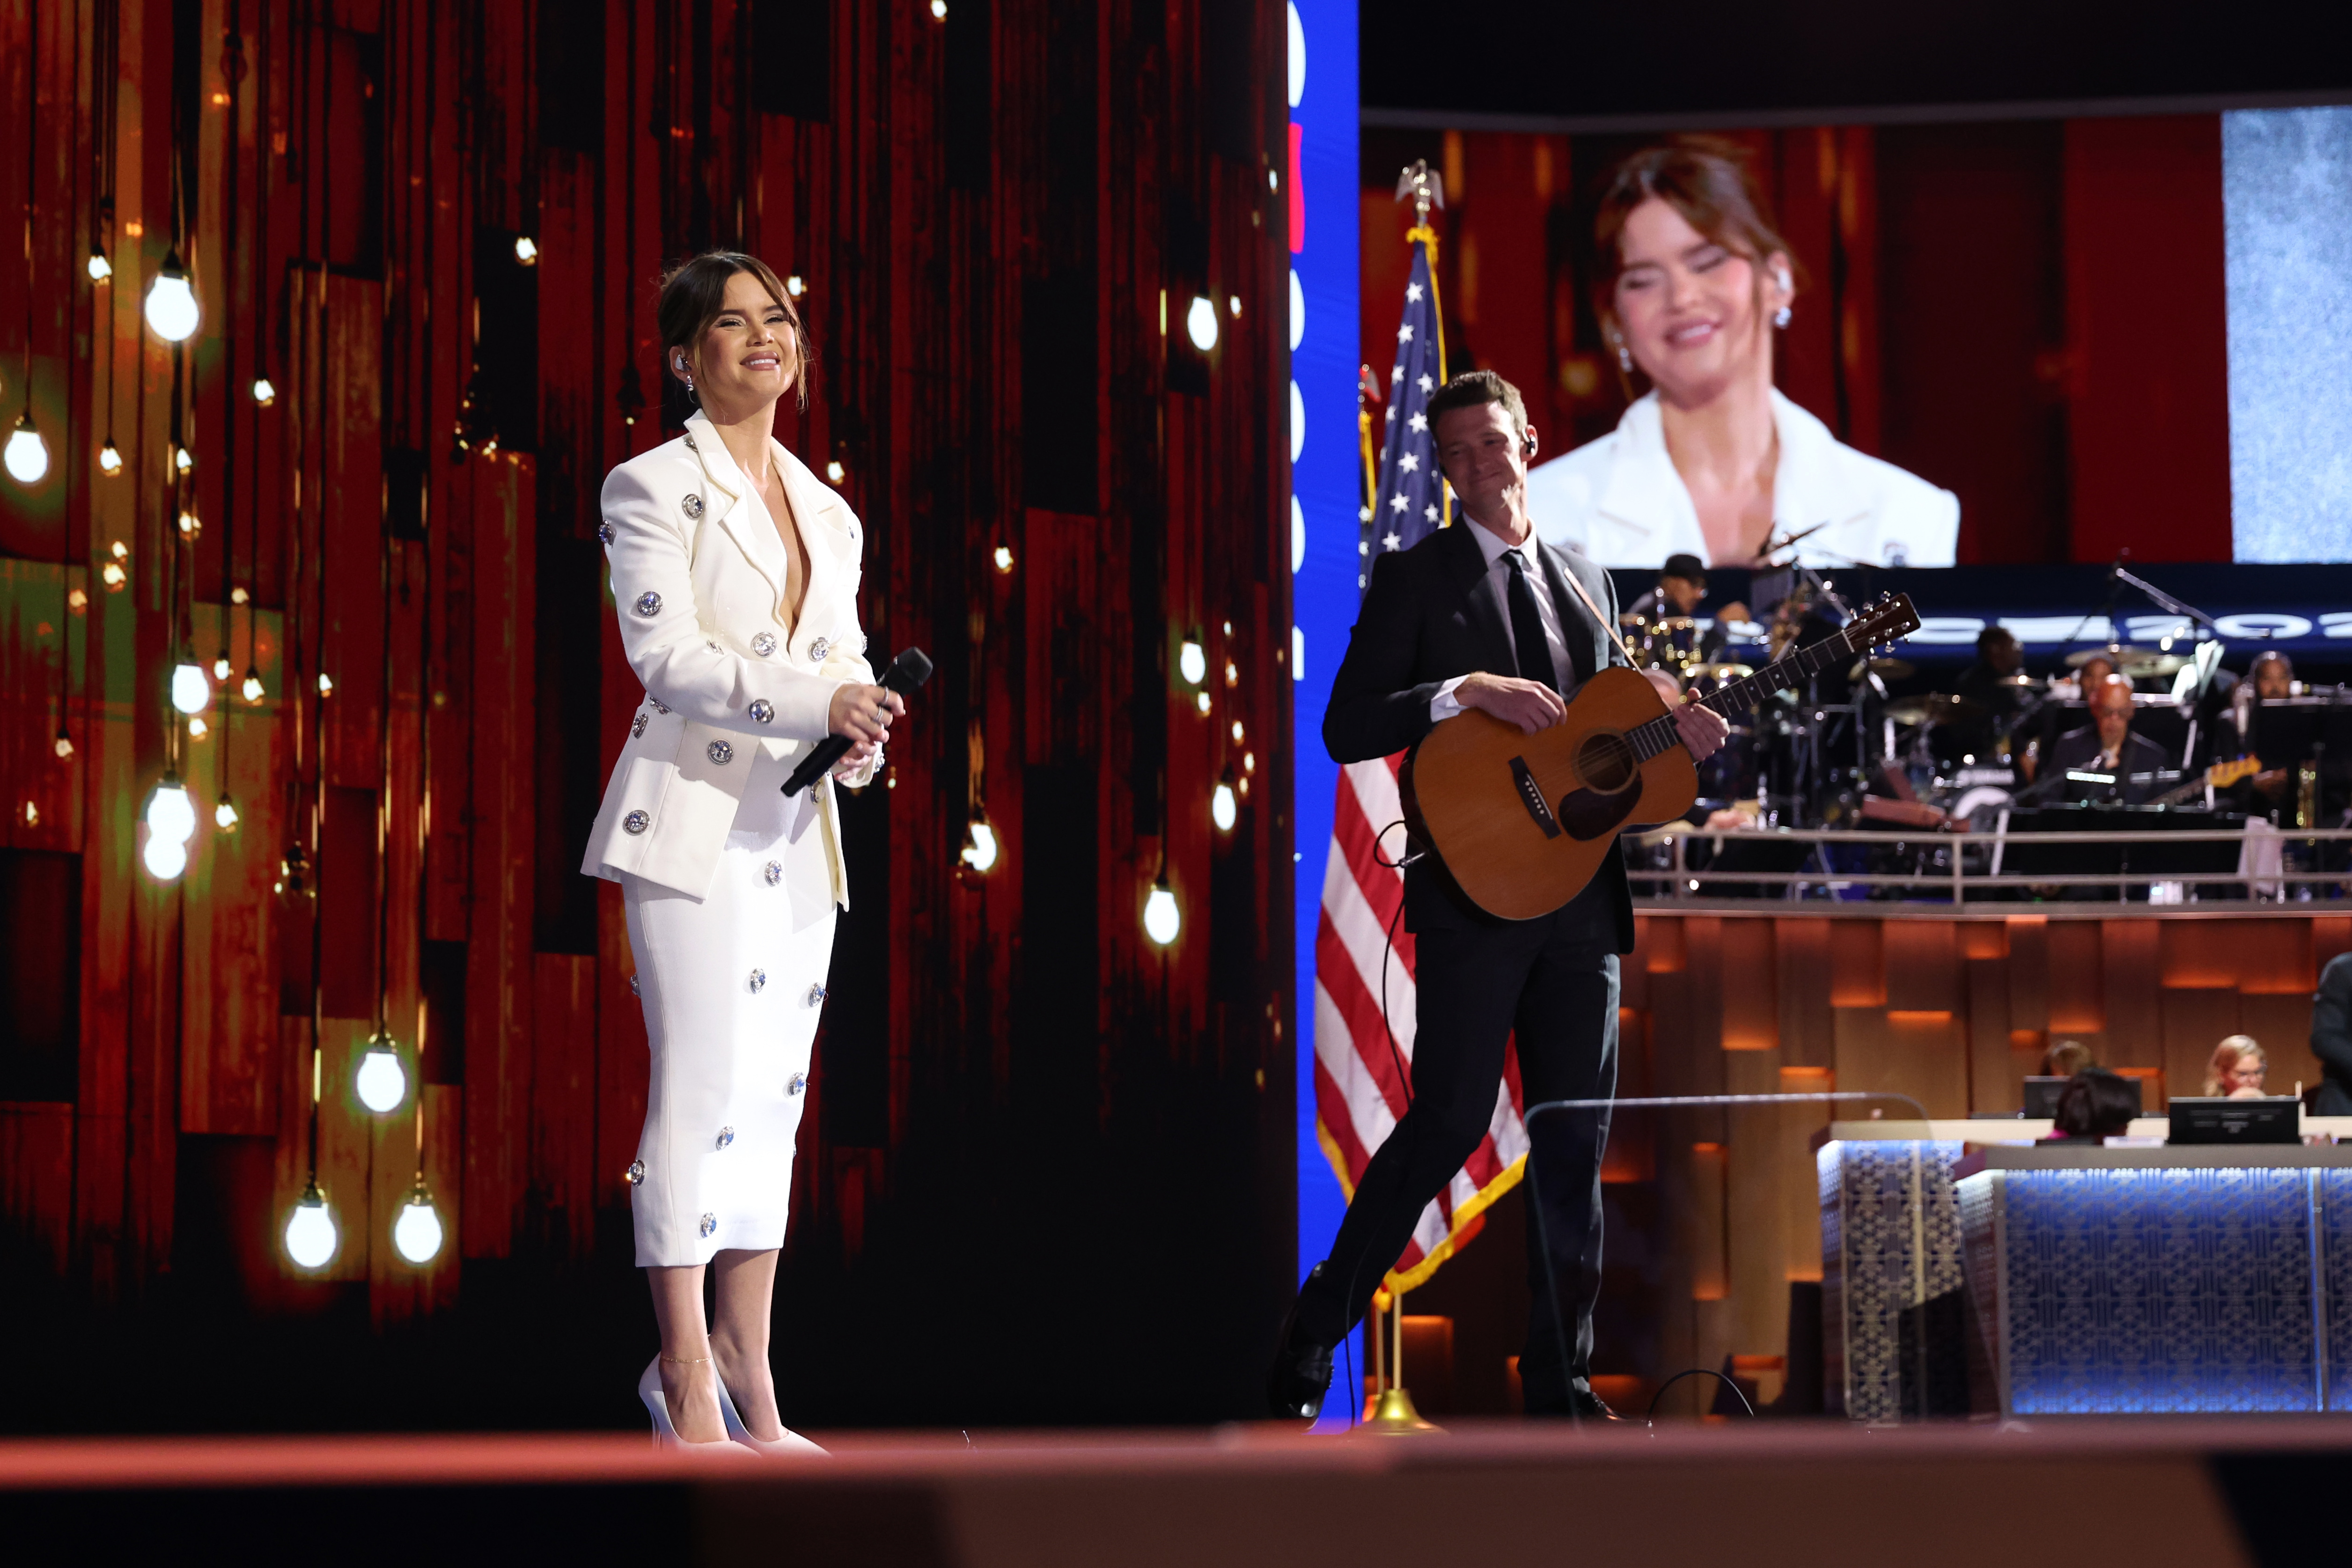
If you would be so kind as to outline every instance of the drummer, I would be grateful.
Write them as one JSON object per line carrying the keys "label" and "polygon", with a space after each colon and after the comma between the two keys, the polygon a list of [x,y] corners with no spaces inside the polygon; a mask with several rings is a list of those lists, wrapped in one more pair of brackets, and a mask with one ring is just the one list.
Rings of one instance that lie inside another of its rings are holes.
{"label": "drummer", "polygon": [[[1695,618],[1707,591],[1706,568],[1696,555],[1679,552],[1667,558],[1652,590],[1638,597],[1624,611],[1628,617],[1637,616],[1651,625],[1668,618]],[[1725,623],[1731,620],[1747,621],[1750,615],[1745,604],[1735,602],[1722,606],[1713,624],[1697,640],[1698,663],[1718,663],[1726,638]]]}
{"label": "drummer", "polygon": [[1953,739],[1965,752],[1989,763],[2000,739],[2011,731],[2025,704],[2026,689],[2016,680],[2023,663],[2023,650],[2012,631],[1993,624],[1980,631],[1976,641],[1977,658],[1958,680],[1954,694],[1983,710],[1954,721]]}

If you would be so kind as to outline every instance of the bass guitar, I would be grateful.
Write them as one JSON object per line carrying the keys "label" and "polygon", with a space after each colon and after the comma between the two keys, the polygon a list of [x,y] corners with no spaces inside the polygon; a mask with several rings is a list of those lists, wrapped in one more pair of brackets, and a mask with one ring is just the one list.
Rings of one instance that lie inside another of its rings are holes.
{"label": "bass guitar", "polygon": [[2185,804],[2201,795],[2207,787],[2221,789],[2263,771],[2259,757],[2249,756],[2213,763],[2200,776],[2189,780],[2148,802],[2149,805],[2167,806]]}
{"label": "bass guitar", "polygon": [[[1689,810],[1697,796],[1696,766],[1655,686],[1635,670],[1614,665],[1596,672],[1569,702],[1566,719],[1532,735],[1475,709],[1442,721],[1420,741],[1399,777],[1408,826],[1419,843],[1434,852],[1468,898],[1492,914],[1513,921],[1537,918],[1563,907],[1586,886],[1625,829],[1669,822]],[[1790,653],[1696,700],[1728,718],[1875,647],[1886,647],[1916,630],[1920,621],[1907,595],[1894,595],[1864,606],[1837,634]]]}

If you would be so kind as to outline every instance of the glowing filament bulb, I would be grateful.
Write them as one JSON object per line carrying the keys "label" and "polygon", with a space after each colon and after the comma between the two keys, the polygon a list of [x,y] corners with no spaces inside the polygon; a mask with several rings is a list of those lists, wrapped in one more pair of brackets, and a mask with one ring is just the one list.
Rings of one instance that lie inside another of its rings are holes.
{"label": "glowing filament bulb", "polygon": [[1207,666],[1204,649],[1196,638],[1187,637],[1179,647],[1179,670],[1185,682],[1198,687],[1205,679]]}
{"label": "glowing filament bulb", "polygon": [[0,458],[9,475],[18,482],[28,487],[37,483],[46,477],[49,464],[47,449],[27,409],[20,417],[8,438]]}
{"label": "glowing filament bulb", "polygon": [[204,711],[211,700],[211,687],[202,668],[192,661],[184,660],[175,667],[172,679],[171,700],[181,713],[192,715]]}
{"label": "glowing filament bulb", "polygon": [[380,1115],[397,1110],[406,1098],[407,1083],[405,1069],[391,1038],[380,1033],[372,1038],[358,1068],[355,1083],[358,1097],[367,1109]]}
{"label": "glowing filament bulb", "polygon": [[297,1266],[309,1271],[323,1268],[334,1257],[338,1241],[336,1224],[314,1177],[310,1182],[289,1217],[285,1231],[285,1245],[289,1256]]}
{"label": "glowing filament bulb", "polygon": [[276,393],[273,383],[267,377],[257,377],[252,384],[251,394],[256,405],[266,407],[274,405]]}
{"label": "glowing filament bulb", "polygon": [[394,1226],[393,1237],[394,1247],[404,1259],[420,1267],[430,1262],[439,1253],[445,1238],[444,1226],[425,1184],[420,1178]]}
{"label": "glowing filament bulb", "polygon": [[1221,781],[1215,785],[1211,800],[1211,815],[1215,826],[1221,831],[1231,831],[1238,819],[1234,790],[1231,783]]}
{"label": "glowing filament bulb", "polygon": [[123,461],[117,445],[110,437],[104,442],[98,455],[98,464],[102,474],[107,477],[115,477],[122,471]]}
{"label": "glowing filament bulb", "polygon": [[217,827],[224,832],[234,833],[239,826],[241,820],[230,796],[224,793],[216,804],[215,816]]}
{"label": "glowing filament bulb", "polygon": [[265,690],[257,668],[249,666],[242,684],[242,696],[250,704],[258,704],[264,700]]}
{"label": "glowing filament bulb", "polygon": [[1175,940],[1181,928],[1181,914],[1173,892],[1162,882],[1154,886],[1148,896],[1142,921],[1147,934],[1157,945],[1167,946]]}
{"label": "glowing filament bulb", "polygon": [[200,317],[199,302],[176,248],[168,254],[163,268],[152,284],[144,304],[144,316],[151,328],[166,342],[183,342],[195,331]]}

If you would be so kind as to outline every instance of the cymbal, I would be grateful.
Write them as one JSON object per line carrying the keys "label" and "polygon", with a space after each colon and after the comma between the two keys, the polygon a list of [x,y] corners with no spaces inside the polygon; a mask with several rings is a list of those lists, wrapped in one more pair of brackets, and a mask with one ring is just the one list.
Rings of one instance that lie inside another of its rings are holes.
{"label": "cymbal", "polygon": [[2142,658],[2126,658],[2118,671],[2128,679],[2158,679],[2171,676],[2191,662],[2189,657],[2166,652],[2148,654]]}
{"label": "cymbal", "polygon": [[1996,684],[2013,687],[2028,690],[2042,690],[2047,689],[2049,681],[2042,678],[2034,677],[2021,671],[2013,675],[1997,679]]}
{"label": "cymbal", "polygon": [[2120,668],[2132,660],[2157,658],[2157,650],[2124,645],[2110,645],[2105,647],[2079,650],[2065,656],[2064,663],[2068,668],[2078,669],[2095,659],[2105,659]]}
{"label": "cymbal", "polygon": [[1884,711],[1885,718],[1901,724],[1939,724],[1960,719],[1984,716],[1988,710],[1981,705],[1969,700],[1941,693],[1931,693],[1897,700],[1887,704]]}
{"label": "cymbal", "polygon": [[1908,661],[1893,658],[1865,658],[1857,660],[1848,672],[1848,680],[1859,681],[1874,671],[1884,679],[1906,679],[1916,673],[1916,667]]}

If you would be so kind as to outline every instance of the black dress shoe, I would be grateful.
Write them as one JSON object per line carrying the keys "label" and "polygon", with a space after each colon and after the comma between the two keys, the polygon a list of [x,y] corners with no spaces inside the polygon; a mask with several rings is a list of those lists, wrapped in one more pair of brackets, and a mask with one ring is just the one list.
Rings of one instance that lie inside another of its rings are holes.
{"label": "black dress shoe", "polygon": [[[1276,1352],[1265,1379],[1269,1413],[1276,1419],[1317,1419],[1321,1410],[1333,1375],[1334,1348],[1307,1340],[1298,1330],[1298,1302],[1295,1300],[1284,1321]],[[1319,1263],[1308,1277],[1312,1279],[1323,1268]]]}
{"label": "black dress shoe", "polygon": [[1627,1419],[1620,1415],[1581,1379],[1570,1385],[1569,1403],[1574,1415],[1580,1420],[1625,1423]]}

